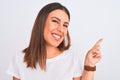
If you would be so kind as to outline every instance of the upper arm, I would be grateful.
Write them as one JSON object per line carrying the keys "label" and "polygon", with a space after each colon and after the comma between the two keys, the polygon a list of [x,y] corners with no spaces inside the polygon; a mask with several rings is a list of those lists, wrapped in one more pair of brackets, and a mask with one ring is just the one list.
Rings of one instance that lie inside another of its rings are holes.
{"label": "upper arm", "polygon": [[15,77],[13,77],[13,80],[21,80]]}

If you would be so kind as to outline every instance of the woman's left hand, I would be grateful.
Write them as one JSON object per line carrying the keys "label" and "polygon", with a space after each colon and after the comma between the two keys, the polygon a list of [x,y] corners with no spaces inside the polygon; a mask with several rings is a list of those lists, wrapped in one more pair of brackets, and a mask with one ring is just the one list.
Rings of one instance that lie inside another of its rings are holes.
{"label": "woman's left hand", "polygon": [[92,67],[96,66],[96,63],[99,62],[102,56],[100,50],[100,44],[102,41],[102,39],[99,39],[96,43],[92,48],[93,49],[90,49],[86,55],[85,59],[85,63],[84,64]]}

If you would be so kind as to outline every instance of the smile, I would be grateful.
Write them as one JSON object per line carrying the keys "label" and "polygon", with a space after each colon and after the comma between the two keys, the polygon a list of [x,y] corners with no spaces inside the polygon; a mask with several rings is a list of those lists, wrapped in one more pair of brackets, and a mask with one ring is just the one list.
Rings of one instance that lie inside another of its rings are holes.
{"label": "smile", "polygon": [[55,40],[60,40],[61,39],[61,35],[60,35],[53,33],[52,35]]}

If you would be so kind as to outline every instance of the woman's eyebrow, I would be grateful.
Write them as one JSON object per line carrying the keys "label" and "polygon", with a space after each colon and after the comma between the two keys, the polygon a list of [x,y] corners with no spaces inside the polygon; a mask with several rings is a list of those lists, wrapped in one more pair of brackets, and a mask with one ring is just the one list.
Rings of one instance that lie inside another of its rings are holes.
{"label": "woman's eyebrow", "polygon": [[[51,17],[57,19],[58,21],[62,21],[57,17]],[[69,22],[64,22],[64,23],[69,25]]]}
{"label": "woman's eyebrow", "polygon": [[51,17],[57,19],[58,21],[62,21],[60,19],[56,17]]}

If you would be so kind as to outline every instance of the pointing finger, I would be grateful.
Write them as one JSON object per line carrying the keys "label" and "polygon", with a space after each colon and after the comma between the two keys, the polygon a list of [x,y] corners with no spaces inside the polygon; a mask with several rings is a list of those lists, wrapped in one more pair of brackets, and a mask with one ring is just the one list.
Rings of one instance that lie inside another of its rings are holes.
{"label": "pointing finger", "polygon": [[92,49],[99,48],[100,44],[101,43],[103,39],[99,39],[95,44]]}

